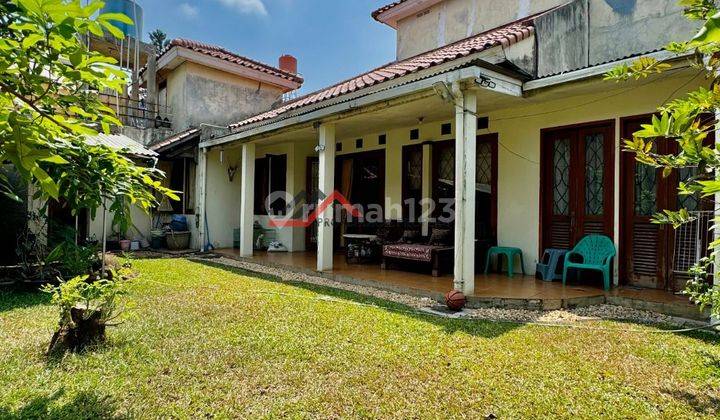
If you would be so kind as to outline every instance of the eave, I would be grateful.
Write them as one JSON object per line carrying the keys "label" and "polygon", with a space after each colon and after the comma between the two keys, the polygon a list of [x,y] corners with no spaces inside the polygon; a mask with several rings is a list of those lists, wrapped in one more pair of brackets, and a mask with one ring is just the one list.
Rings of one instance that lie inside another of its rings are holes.
{"label": "eave", "polygon": [[185,48],[179,47],[174,47],[165,53],[160,59],[157,66],[158,71],[165,70],[172,70],[176,68],[186,61],[196,63],[201,65],[245,78],[281,88],[286,92],[295,90],[301,87],[301,83],[293,81],[264,72],[252,69],[242,65],[232,63],[225,60]]}

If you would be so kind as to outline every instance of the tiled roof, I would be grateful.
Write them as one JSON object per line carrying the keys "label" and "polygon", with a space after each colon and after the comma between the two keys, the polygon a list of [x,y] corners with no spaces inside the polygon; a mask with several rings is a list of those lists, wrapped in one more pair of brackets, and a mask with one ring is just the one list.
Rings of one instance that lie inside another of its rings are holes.
{"label": "tiled roof", "polygon": [[404,60],[394,62],[316,92],[301,97],[280,107],[237,123],[230,125],[231,129],[271,119],[289,111],[362,90],[381,83],[426,69],[476,53],[500,45],[507,47],[531,36],[534,32],[534,28],[531,24],[531,20],[524,20],[485,32],[448,45]]}
{"label": "tiled roof", "polygon": [[172,135],[164,139],[149,146],[150,149],[156,152],[162,152],[166,148],[173,145],[181,143],[184,141],[197,135],[200,133],[200,129],[196,128],[190,128],[183,131]]}
{"label": "tiled roof", "polygon": [[118,150],[126,150],[131,154],[138,156],[156,157],[157,153],[144,147],[142,144],[122,134],[111,134],[109,135],[102,133],[92,136],[88,136],[86,139],[87,143],[91,145],[103,145]]}
{"label": "tiled roof", "polygon": [[180,47],[185,48],[213,57],[217,58],[239,65],[298,83],[303,83],[303,78],[297,74],[291,73],[246,57],[236,54],[221,47],[187,39],[177,38],[171,41],[165,49],[159,54],[158,59],[174,47]]}
{"label": "tiled roof", "polygon": [[399,0],[384,6],[372,12],[371,16],[375,19],[377,20],[377,17],[381,14],[407,1],[408,0]]}

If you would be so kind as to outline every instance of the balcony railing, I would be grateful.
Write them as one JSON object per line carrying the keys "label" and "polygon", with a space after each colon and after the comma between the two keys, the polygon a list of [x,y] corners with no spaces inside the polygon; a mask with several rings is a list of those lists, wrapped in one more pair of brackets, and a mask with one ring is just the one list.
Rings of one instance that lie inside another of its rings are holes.
{"label": "balcony railing", "polygon": [[116,96],[112,94],[100,93],[99,96],[102,103],[112,108],[124,125],[143,129],[158,128],[172,129],[172,110],[169,106],[151,103],[144,100],[137,100],[124,96]]}

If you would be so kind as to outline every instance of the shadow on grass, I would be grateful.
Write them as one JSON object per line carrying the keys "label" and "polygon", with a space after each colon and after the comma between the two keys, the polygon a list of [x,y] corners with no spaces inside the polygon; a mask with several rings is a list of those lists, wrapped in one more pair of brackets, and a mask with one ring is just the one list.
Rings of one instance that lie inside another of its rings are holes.
{"label": "shadow on grass", "polygon": [[347,300],[362,304],[369,305],[391,312],[407,316],[442,327],[448,333],[462,332],[475,336],[487,338],[495,338],[520,327],[521,324],[476,320],[444,318],[418,312],[409,306],[358,293],[330,287],[301,282],[286,281],[277,276],[260,273],[235,267],[230,267],[216,262],[193,260],[192,262],[223,270],[236,274],[274,282],[335,298]]}
{"label": "shadow on grass", "polygon": [[45,305],[49,304],[51,299],[49,294],[38,291],[18,291],[10,289],[11,290],[0,290],[0,313],[3,312],[18,309],[27,308],[40,305]]}
{"label": "shadow on grass", "polygon": [[717,416],[720,412],[720,398],[708,395],[703,395],[696,392],[690,392],[685,390],[673,389],[663,389],[662,392],[676,400],[689,406],[698,414],[704,416]]}
{"label": "shadow on grass", "polygon": [[109,397],[100,396],[94,392],[84,391],[76,394],[68,401],[60,401],[65,393],[63,388],[51,394],[37,396],[27,401],[23,406],[14,410],[7,407],[0,407],[0,419],[119,419],[123,417],[115,415],[116,407]]}
{"label": "shadow on grass", "polygon": [[660,330],[667,331],[667,334],[673,334],[684,337],[689,338],[709,344],[718,345],[720,344],[720,334],[718,334],[706,329],[693,329],[690,331],[684,331],[676,332],[680,329],[682,330],[694,327],[683,327],[676,325],[661,323],[649,323],[619,318],[606,318],[605,321],[611,321],[619,325],[621,325],[631,330],[635,329],[639,326]]}

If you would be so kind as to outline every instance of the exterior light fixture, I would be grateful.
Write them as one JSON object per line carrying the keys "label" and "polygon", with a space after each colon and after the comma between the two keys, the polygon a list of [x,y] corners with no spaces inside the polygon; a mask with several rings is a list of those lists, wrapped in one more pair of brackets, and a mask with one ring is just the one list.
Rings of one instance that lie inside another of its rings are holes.
{"label": "exterior light fixture", "polygon": [[480,86],[485,88],[494,89],[496,86],[496,84],[492,79],[485,75],[481,74],[480,76],[476,78],[475,82]]}
{"label": "exterior light fixture", "polygon": [[316,146],[314,150],[319,153],[322,152],[324,152],[326,148],[325,145],[320,145],[320,144]]}

